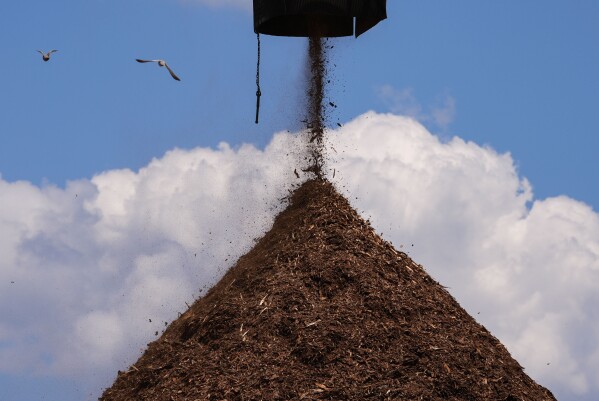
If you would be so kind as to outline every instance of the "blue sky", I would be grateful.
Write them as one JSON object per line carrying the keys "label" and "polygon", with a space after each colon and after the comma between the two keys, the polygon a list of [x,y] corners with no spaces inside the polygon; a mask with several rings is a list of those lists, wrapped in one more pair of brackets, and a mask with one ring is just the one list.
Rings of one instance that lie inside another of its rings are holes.
{"label": "blue sky", "polygon": [[[264,207],[264,199],[276,200],[280,190],[264,193],[254,188],[210,198],[205,192],[246,177],[243,172],[288,165],[274,162],[283,149],[273,137],[274,132],[300,129],[306,40],[262,36],[262,93],[261,124],[254,125],[256,44],[249,1],[231,0],[219,7],[202,0],[55,1],[0,2],[0,31],[4,60],[0,67],[0,251],[5,253],[0,264],[0,300],[0,356],[13,355],[12,368],[0,363],[0,400],[79,400],[96,391],[151,338],[154,328],[135,328],[137,338],[126,337],[110,351],[127,349],[127,356],[114,358],[88,373],[84,381],[72,372],[77,363],[56,355],[68,345],[38,339],[49,331],[64,332],[94,350],[109,346],[89,334],[97,321],[123,321],[141,307],[133,297],[126,307],[114,302],[102,309],[96,298],[119,299],[113,280],[136,281],[124,273],[106,273],[105,263],[131,263],[126,272],[145,266],[148,249],[166,232],[185,250],[199,252],[192,244],[215,225],[234,228],[240,199],[247,195],[256,208]],[[415,258],[456,291],[455,296],[467,307],[487,308],[487,325],[546,384],[558,389],[561,399],[592,399],[597,386],[585,384],[599,365],[598,340],[587,338],[588,346],[565,347],[580,334],[563,332],[563,326],[589,329],[585,322],[596,321],[597,291],[597,218],[599,203],[596,108],[599,104],[599,3],[589,0],[508,1],[388,1],[388,19],[358,39],[345,38],[333,40],[330,97],[338,106],[329,122],[351,123],[347,135],[363,146],[346,170],[365,177],[384,151],[361,140],[360,131],[368,117],[393,127],[379,135],[389,143],[398,140],[394,135],[413,138],[414,152],[389,154],[389,165],[404,170],[380,182],[394,183],[395,204],[382,203],[389,188],[361,178],[346,178],[345,184],[359,194],[356,207],[367,210],[379,227],[393,226],[392,242],[416,242]],[[512,259],[535,262],[543,277],[554,275],[556,282],[571,283],[553,270],[559,263],[589,286],[563,285],[581,309],[563,311],[557,306],[537,307],[544,291],[533,292],[535,279],[493,270],[505,260],[472,251],[471,256],[451,256],[476,243],[443,240],[444,233],[477,232],[486,220],[477,210],[502,209],[503,203],[513,205],[504,215],[521,214],[528,232],[561,233],[562,237],[533,238],[514,245],[500,230],[479,248],[523,250]],[[164,169],[178,170],[183,162],[193,165],[209,166],[216,159],[240,168],[237,176],[215,170],[181,202],[167,190],[153,192],[143,182],[170,182]],[[540,328],[556,334],[540,344],[560,345],[569,351],[552,357],[562,362],[563,371],[544,372],[545,363],[524,352]],[[57,283],[44,289],[34,274],[40,248],[52,254],[56,269],[72,287]],[[499,275],[510,283],[531,283],[500,305],[471,289],[479,285],[491,294],[502,289]],[[222,223],[207,215],[186,216],[180,205],[199,205],[210,201],[222,204]],[[165,285],[163,293],[172,300],[167,311],[154,305],[149,311],[170,321],[189,298],[181,299]],[[218,275],[216,267],[200,274],[185,272],[173,276],[191,282],[185,297]],[[183,81],[177,82],[156,66],[136,64],[135,58],[165,58]],[[394,215],[403,203],[424,215],[445,206],[455,218]],[[388,121],[380,114],[389,112],[418,119],[436,138],[403,120]],[[27,339],[38,354],[21,357],[17,333],[31,333]],[[160,207],[179,211],[172,219],[181,224],[157,223],[148,216],[160,216]],[[249,177],[266,186],[284,182],[263,172]],[[115,245],[108,240],[118,233],[124,238],[139,235],[142,239]],[[188,257],[168,249],[163,257],[177,264]],[[35,50],[59,49],[46,64]],[[214,248],[206,251],[206,263],[226,251]],[[530,310],[509,313],[508,305],[530,305]],[[413,154],[422,154],[431,168],[419,166]],[[96,219],[105,230],[90,239]],[[255,212],[269,222],[273,208]],[[136,212],[124,201],[134,191]],[[10,281],[29,283],[29,287],[17,291]],[[538,260],[527,252],[531,248],[548,257]],[[424,181],[450,184],[422,188]],[[186,221],[200,221],[202,229],[187,226]],[[87,292],[95,296],[74,307]],[[459,269],[480,263],[477,272]],[[138,290],[150,280],[140,275]],[[262,224],[247,231],[259,236]],[[447,273],[444,263],[455,267],[455,274]],[[521,206],[539,200],[528,212]],[[254,144],[258,149],[247,150],[242,143]],[[521,327],[521,337],[508,329]],[[274,159],[255,162],[257,155]],[[378,113],[359,118],[370,109]],[[396,145],[410,149],[409,141]],[[534,293],[532,301],[521,294]],[[218,147],[223,140],[232,147]]]}
{"label": "blue sky", "polygon": [[[7,180],[49,181],[58,185],[108,169],[124,167],[138,168],[173,147],[214,146],[222,140],[234,144],[249,142],[263,147],[274,131],[288,128],[293,122],[303,65],[303,40],[265,37],[262,76],[263,93],[262,125],[251,125],[254,102],[255,41],[250,10],[233,7],[208,7],[194,1],[119,1],[2,2],[0,32],[4,40],[0,131],[0,173]],[[599,188],[595,175],[599,168],[595,153],[599,138],[594,118],[599,99],[598,3],[591,1],[502,2],[478,1],[389,1],[389,19],[360,39],[337,39],[332,96],[340,106],[334,118],[345,121],[368,110],[389,111],[376,89],[387,84],[399,91],[409,89],[423,109],[432,107],[441,96],[455,99],[455,118],[441,133],[448,137],[454,135],[512,153],[522,174],[532,182],[537,196],[567,194],[599,208]],[[134,63],[136,57],[166,58],[184,81],[176,83],[152,66]],[[60,49],[51,62],[43,64],[35,49]]]}

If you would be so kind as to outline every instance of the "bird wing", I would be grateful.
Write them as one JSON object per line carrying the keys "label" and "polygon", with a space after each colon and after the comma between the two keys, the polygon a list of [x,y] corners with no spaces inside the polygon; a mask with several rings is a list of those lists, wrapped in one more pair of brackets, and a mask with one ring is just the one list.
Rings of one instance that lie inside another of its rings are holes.
{"label": "bird wing", "polygon": [[172,70],[168,65],[168,64],[165,63],[165,67],[166,67],[170,74],[175,80],[180,81],[180,79]]}
{"label": "bird wing", "polygon": [[55,49],[53,50],[52,50],[49,52],[47,53],[49,54],[59,51]]}
{"label": "bird wing", "polygon": [[43,55],[46,55],[40,50],[38,50],[36,51]]}
{"label": "bird wing", "polygon": [[148,60],[140,59],[136,59],[137,62],[142,63],[153,62],[157,62],[160,60]]}

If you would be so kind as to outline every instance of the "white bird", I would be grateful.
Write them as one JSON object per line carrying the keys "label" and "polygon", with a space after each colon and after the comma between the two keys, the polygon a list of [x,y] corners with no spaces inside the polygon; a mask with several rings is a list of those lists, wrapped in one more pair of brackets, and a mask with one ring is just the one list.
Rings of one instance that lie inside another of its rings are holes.
{"label": "white bird", "polygon": [[136,61],[140,63],[155,62],[161,67],[166,67],[173,79],[180,81],[180,79],[172,70],[164,60],[158,60],[160,59],[154,60],[150,60],[136,59]]}
{"label": "white bird", "polygon": [[43,61],[47,62],[48,60],[49,62],[51,54],[58,51],[59,50],[52,50],[46,53],[43,52],[39,50],[37,50],[42,56]]}

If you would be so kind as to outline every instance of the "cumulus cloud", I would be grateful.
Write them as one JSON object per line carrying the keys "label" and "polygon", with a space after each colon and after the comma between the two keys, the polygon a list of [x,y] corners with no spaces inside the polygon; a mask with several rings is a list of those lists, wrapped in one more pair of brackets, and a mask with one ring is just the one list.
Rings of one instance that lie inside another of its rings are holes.
{"label": "cumulus cloud", "polygon": [[[31,378],[38,374],[64,376],[84,381],[96,397],[118,371],[134,361],[152,338],[205,288],[216,280],[270,225],[296,179],[292,172],[298,162],[298,137],[279,133],[263,151],[247,145],[234,150],[225,144],[216,149],[173,150],[139,171],[119,170],[104,172],[91,179],[71,182],[64,189],[0,180],[0,371]],[[598,390],[599,360],[599,215],[585,204],[564,196],[535,200],[530,183],[519,176],[511,156],[456,138],[443,142],[413,119],[394,115],[366,113],[328,136],[332,148],[329,168],[336,171],[335,183],[384,237],[409,254],[443,284],[473,316],[496,335],[535,379],[552,389],[561,400],[590,399]]]}
{"label": "cumulus cloud", "polygon": [[373,224],[398,247],[402,246],[454,295],[463,306],[503,342],[530,375],[556,392],[559,399],[593,399],[599,390],[596,372],[599,350],[599,215],[587,205],[565,196],[535,200],[529,182],[519,177],[510,154],[498,154],[493,150],[456,137],[444,143],[412,119],[369,113],[346,125],[330,138],[338,153],[331,153],[333,167],[346,192],[358,210],[371,217]]}
{"label": "cumulus cloud", "polygon": [[37,187],[27,182],[8,182],[0,179],[0,333],[0,373],[77,377],[98,394],[101,386],[109,384],[117,369],[122,369],[135,360],[148,342],[182,311],[201,291],[211,284],[268,229],[292,185],[298,152],[293,149],[298,140],[287,133],[276,136],[264,151],[247,145],[235,150],[223,143],[218,149],[173,150],[139,171],[117,170],[102,173],[89,180],[72,181],[63,189],[51,186]]}

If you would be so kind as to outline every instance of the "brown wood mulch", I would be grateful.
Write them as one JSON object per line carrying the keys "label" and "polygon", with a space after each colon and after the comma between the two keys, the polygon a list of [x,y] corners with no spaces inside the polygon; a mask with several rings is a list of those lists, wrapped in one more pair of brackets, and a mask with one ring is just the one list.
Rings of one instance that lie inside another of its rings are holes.
{"label": "brown wood mulch", "polygon": [[533,381],[499,341],[462,309],[455,299],[420,266],[379,237],[327,180],[313,180],[305,183],[291,196],[290,206],[276,218],[273,228],[202,298],[168,327],[161,337],[150,344],[140,359],[125,372],[119,372],[114,384],[103,393],[101,400],[476,400],[512,401],[555,400],[551,392]]}

